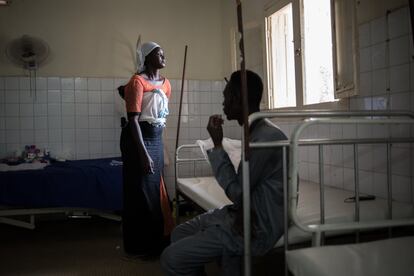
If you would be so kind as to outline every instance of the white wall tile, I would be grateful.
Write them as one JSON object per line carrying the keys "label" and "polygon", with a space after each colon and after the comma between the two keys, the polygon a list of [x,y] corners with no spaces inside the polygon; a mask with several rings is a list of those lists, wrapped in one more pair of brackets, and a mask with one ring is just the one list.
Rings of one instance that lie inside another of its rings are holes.
{"label": "white wall tile", "polygon": [[34,120],[34,128],[37,129],[47,129],[48,127],[48,120],[46,116],[42,116],[40,117],[35,117]]}
{"label": "white wall tile", "polygon": [[89,141],[102,141],[102,131],[99,127],[98,129],[90,129],[89,132]]}
{"label": "white wall tile", "polygon": [[371,45],[371,32],[370,23],[366,23],[361,25],[360,24],[358,33],[359,37],[359,47],[362,48],[366,47]]}
{"label": "white wall tile", "polygon": [[60,116],[61,114],[61,104],[59,103],[48,103],[48,116]]}
{"label": "white wall tile", "polygon": [[387,176],[386,174],[382,173],[374,173],[373,176],[373,191],[375,195],[380,197],[386,199],[388,195]]}
{"label": "white wall tile", "polygon": [[88,107],[88,112],[89,116],[100,116],[102,114],[101,109],[101,105],[99,104],[89,104]]}
{"label": "white wall tile", "polygon": [[6,117],[5,120],[6,130],[15,130],[20,128],[20,124],[19,117]]}
{"label": "white wall tile", "polygon": [[374,173],[361,170],[359,170],[359,183],[360,191],[361,193],[365,193],[372,194],[373,192],[373,174]]}
{"label": "white wall tile", "polygon": [[5,84],[5,90],[18,90],[19,88],[19,78],[17,77],[6,77],[4,78]]}
{"label": "white wall tile", "polygon": [[380,125],[372,125],[372,131],[373,137],[378,138],[386,138],[390,137],[390,129],[389,125],[384,125],[378,124]]}
{"label": "white wall tile", "polygon": [[75,80],[75,90],[87,90],[88,86],[87,83],[88,85],[87,79],[85,78],[76,77]]}
{"label": "white wall tile", "polygon": [[109,154],[109,156],[115,156],[116,151],[117,152],[116,148],[116,144],[112,141],[103,141],[102,144],[102,153],[105,154]]}
{"label": "white wall tile", "polygon": [[319,168],[318,164],[312,163],[308,163],[309,173],[309,181],[316,183],[319,183]]}
{"label": "white wall tile", "polygon": [[37,90],[34,94],[34,103],[47,103],[48,94],[46,90]]}
{"label": "white wall tile", "polygon": [[62,116],[62,128],[65,129],[74,129],[76,125],[75,122],[75,116]]}
{"label": "white wall tile", "polygon": [[11,103],[19,103],[19,92],[14,90],[5,90],[4,98],[4,102],[8,104]]}
{"label": "white wall tile", "polygon": [[102,128],[114,128],[115,126],[114,121],[114,117],[110,116],[102,116]]}
{"label": "white wall tile", "polygon": [[411,93],[407,92],[408,93],[402,93],[392,94],[390,97],[390,105],[392,110],[410,110],[411,106],[410,108],[411,99],[410,101]]}
{"label": "white wall tile", "polygon": [[389,47],[390,51],[390,64],[391,66],[403,64],[407,63],[410,59],[409,52],[410,38],[407,34],[407,36],[400,37],[395,39],[391,39]]}
{"label": "white wall tile", "polygon": [[63,104],[64,103],[74,103],[75,101],[75,94],[73,90],[62,90],[61,99]]}
{"label": "white wall tile", "polygon": [[47,80],[47,89],[50,90],[59,90],[61,89],[60,82],[60,78],[58,77],[48,77]]}
{"label": "white wall tile", "polygon": [[75,93],[75,102],[78,103],[87,103],[88,101],[88,91],[84,90],[76,90]]}
{"label": "white wall tile", "polygon": [[43,103],[35,103],[34,106],[34,115],[37,116],[47,116],[48,114],[48,109],[47,104]]}
{"label": "white wall tile", "polygon": [[200,83],[200,91],[206,91],[210,92],[212,89],[212,81],[208,80],[201,80]]}
{"label": "white wall tile", "polygon": [[103,153],[102,152],[102,142],[96,141],[92,142],[89,142],[89,151],[91,155],[95,155]]}
{"label": "white wall tile", "polygon": [[100,79],[98,78],[88,78],[87,81],[87,90],[92,91],[97,91],[101,90],[101,88]]}
{"label": "white wall tile", "polygon": [[37,77],[36,80],[36,89],[39,90],[47,90],[47,78],[43,77]]}
{"label": "white wall tile", "polygon": [[35,140],[36,144],[43,143],[47,143],[48,141],[48,130],[46,129],[35,129]]}
{"label": "white wall tile", "polygon": [[2,145],[6,143],[6,131],[4,130],[0,130],[0,145]]}
{"label": "white wall tile", "polygon": [[399,9],[389,14],[388,23],[388,27],[389,37],[392,38],[398,37],[409,33],[409,21],[410,23],[409,15],[409,11],[407,7],[406,7]]}
{"label": "white wall tile", "polygon": [[89,128],[89,123],[88,116],[76,116],[75,119],[76,128],[79,129],[85,129]]}
{"label": "white wall tile", "polygon": [[360,56],[359,60],[360,64],[359,63],[360,72],[372,71],[372,58],[371,49],[372,48],[368,47],[360,50]]}
{"label": "white wall tile", "polygon": [[111,91],[115,90],[114,83],[114,79],[110,78],[104,78],[100,80],[101,82],[101,90],[111,90]]}
{"label": "white wall tile", "polygon": [[395,124],[397,125],[392,125],[390,129],[391,129],[391,137],[410,137],[410,129],[407,125],[403,124]]}
{"label": "white wall tile", "polygon": [[114,92],[112,91],[102,91],[101,94],[101,100],[103,104],[114,103]]}
{"label": "white wall tile", "polygon": [[102,110],[100,111],[102,111],[102,115],[105,116],[113,116],[115,115],[114,110],[114,105],[112,104],[102,104],[101,106]]}
{"label": "white wall tile", "polygon": [[349,168],[354,168],[354,149],[352,145],[343,145],[343,159],[344,167]]}
{"label": "white wall tile", "polygon": [[79,103],[75,105],[75,112],[76,116],[88,116],[88,104],[83,104],[83,103],[81,104]]}
{"label": "white wall tile", "polygon": [[343,146],[341,145],[334,145],[336,146],[332,146],[331,151],[332,155],[331,158],[331,164],[338,167],[342,167],[343,165]]}
{"label": "white wall tile", "polygon": [[88,103],[101,103],[101,92],[99,91],[88,91]]}
{"label": "white wall tile", "polygon": [[62,130],[60,129],[49,129],[48,132],[49,137],[49,142],[53,143],[56,142],[62,142]]}
{"label": "white wall tile", "polygon": [[372,73],[372,95],[382,95],[386,93],[387,93],[387,70],[383,69],[377,69],[379,70],[374,70]]}
{"label": "white wall tile", "polygon": [[370,22],[371,26],[371,42],[372,44],[376,44],[382,42],[384,42],[386,39],[386,27],[387,29],[386,21],[385,17],[380,17],[382,18],[378,18]]}
{"label": "white wall tile", "polygon": [[89,156],[89,143],[87,142],[77,142],[76,145],[76,152],[77,158],[79,158],[78,156]]}
{"label": "white wall tile", "polygon": [[98,129],[102,128],[102,117],[98,116],[90,116],[89,118],[88,116],[89,124],[89,128],[94,129]]}
{"label": "white wall tile", "polygon": [[410,67],[409,63],[401,65],[397,66],[394,66],[390,68],[390,90],[392,93],[399,92],[406,92],[410,90]]}
{"label": "white wall tile", "polygon": [[392,154],[391,158],[392,170],[392,174],[400,175],[405,176],[410,176],[410,151],[406,149],[402,148],[398,148],[392,147]]}
{"label": "white wall tile", "polygon": [[61,105],[62,111],[62,116],[74,116],[75,114],[75,104],[71,103],[62,103],[62,107]]}
{"label": "white wall tile", "polygon": [[306,162],[300,162],[299,165],[299,178],[302,180],[308,180],[309,178],[309,170],[308,163]]}
{"label": "white wall tile", "polygon": [[34,118],[32,117],[21,117],[20,120],[20,129],[33,129],[34,127]]}
{"label": "white wall tile", "polygon": [[19,104],[6,104],[5,107],[5,115],[6,117],[10,117],[19,116],[20,111],[19,113],[20,108]]}
{"label": "white wall tile", "polygon": [[373,169],[373,149],[372,145],[358,145],[358,164],[359,169],[368,171],[372,171]]}
{"label": "white wall tile", "polygon": [[61,78],[61,89],[64,90],[74,90],[75,88],[75,83],[74,78]]}
{"label": "white wall tile", "polygon": [[386,42],[378,44],[372,46],[371,55],[372,69],[380,69],[385,68],[387,64],[386,63],[387,54],[386,51]]}
{"label": "white wall tile", "polygon": [[25,129],[20,131],[20,142],[26,144],[34,144],[35,139],[34,138],[34,130],[32,129]]}
{"label": "white wall tile", "polygon": [[393,198],[398,201],[407,202],[412,202],[412,196],[411,181],[410,177],[396,175],[392,175],[392,182]]}
{"label": "white wall tile", "polygon": [[60,95],[61,95],[60,90],[49,90],[47,93],[47,102],[50,103],[59,103],[61,102]]}
{"label": "white wall tile", "polygon": [[332,186],[343,189],[344,184],[344,168],[342,167],[338,167],[332,166],[331,169],[331,180]]}
{"label": "white wall tile", "polygon": [[6,143],[19,143],[20,141],[20,131],[18,130],[7,130],[5,134],[6,136]]}
{"label": "white wall tile", "polygon": [[[31,79],[28,77],[19,77],[19,89],[21,90],[26,89],[26,90],[30,89],[31,85]],[[34,82],[33,83],[34,85]]]}
{"label": "white wall tile", "polygon": [[61,129],[62,127],[62,118],[59,116],[52,116],[54,117],[49,116],[48,119],[48,128],[51,129]]}
{"label": "white wall tile", "polygon": [[359,95],[362,96],[371,96],[372,94],[372,72],[370,71],[366,72],[362,72],[360,75],[360,80]]}
{"label": "white wall tile", "polygon": [[76,143],[81,142],[85,142],[89,141],[89,130],[87,129],[76,129],[75,131]]}
{"label": "white wall tile", "polygon": [[112,144],[115,139],[115,130],[113,129],[107,129],[103,128],[102,131],[102,140],[105,141],[111,141]]}
{"label": "white wall tile", "polygon": [[196,80],[188,80],[188,91],[192,92],[196,91],[200,91],[200,81]]}
{"label": "white wall tile", "polygon": [[35,91],[25,90],[20,90],[19,93],[19,103],[33,103],[34,101],[34,95]]}

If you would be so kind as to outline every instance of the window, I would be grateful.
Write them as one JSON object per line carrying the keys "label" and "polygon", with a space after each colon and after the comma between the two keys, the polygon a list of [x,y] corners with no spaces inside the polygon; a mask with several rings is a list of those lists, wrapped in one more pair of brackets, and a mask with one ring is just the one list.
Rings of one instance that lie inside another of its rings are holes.
{"label": "window", "polygon": [[[265,20],[266,36],[267,82],[270,108],[291,107],[299,107],[333,101],[337,98],[351,95],[356,93],[356,74],[354,74],[356,66],[354,38],[354,20],[344,19],[353,17],[351,1],[347,0],[276,0],[266,12],[267,16]],[[333,17],[330,11],[336,11]],[[335,46],[341,43],[341,47]]]}

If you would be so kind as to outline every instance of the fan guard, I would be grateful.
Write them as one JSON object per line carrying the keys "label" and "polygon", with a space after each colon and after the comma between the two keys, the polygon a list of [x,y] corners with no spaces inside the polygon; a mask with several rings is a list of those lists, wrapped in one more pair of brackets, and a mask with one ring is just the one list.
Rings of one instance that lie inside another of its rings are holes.
{"label": "fan guard", "polygon": [[15,64],[29,70],[36,70],[41,65],[45,62],[49,54],[49,48],[47,44],[42,40],[38,38],[27,35],[24,35],[21,37],[13,40],[7,45],[6,52],[7,57]]}

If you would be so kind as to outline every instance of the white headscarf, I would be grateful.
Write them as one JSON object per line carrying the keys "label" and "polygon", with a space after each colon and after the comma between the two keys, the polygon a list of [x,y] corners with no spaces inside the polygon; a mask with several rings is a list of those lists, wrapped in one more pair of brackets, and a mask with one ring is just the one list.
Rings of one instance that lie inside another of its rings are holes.
{"label": "white headscarf", "polygon": [[145,70],[145,64],[144,66],[146,56],[150,54],[154,49],[161,46],[154,42],[146,42],[145,44],[144,42],[140,48],[138,44],[137,47],[137,60],[138,72],[141,72]]}

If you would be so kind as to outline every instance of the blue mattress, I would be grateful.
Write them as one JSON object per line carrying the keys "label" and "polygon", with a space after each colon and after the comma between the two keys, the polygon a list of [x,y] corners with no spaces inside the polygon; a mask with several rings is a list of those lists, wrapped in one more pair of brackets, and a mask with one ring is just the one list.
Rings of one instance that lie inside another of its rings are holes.
{"label": "blue mattress", "polygon": [[107,210],[122,210],[122,166],[111,166],[111,160],[121,161],[120,158],[104,158],[102,159],[83,160],[60,162],[56,162],[40,170],[33,170],[0,172],[0,205],[14,206],[25,208],[43,208],[58,207],[89,208]]}

